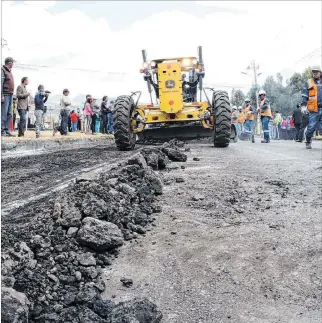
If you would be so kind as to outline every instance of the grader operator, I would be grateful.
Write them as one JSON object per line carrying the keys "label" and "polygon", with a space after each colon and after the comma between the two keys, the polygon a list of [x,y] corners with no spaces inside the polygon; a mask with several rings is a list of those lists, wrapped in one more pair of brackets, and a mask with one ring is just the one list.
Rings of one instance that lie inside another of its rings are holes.
{"label": "grader operator", "polygon": [[[151,102],[150,104],[138,104],[141,96],[141,91],[134,92],[130,95],[120,96],[115,101],[113,113],[115,142],[119,150],[129,150],[134,148],[137,138],[149,140],[162,140],[175,138],[180,139],[192,139],[213,136],[214,147],[228,147],[231,137],[235,132],[231,123],[231,108],[228,95],[226,92],[203,87],[203,79],[205,75],[202,53],[202,48],[198,46],[198,57],[186,57],[166,59],[158,59],[147,62],[146,50],[142,50],[143,60],[143,67],[141,71],[147,84]],[[212,90],[212,101],[208,96],[206,90]],[[151,95],[155,91],[155,101]],[[201,100],[204,93],[206,101]]]}

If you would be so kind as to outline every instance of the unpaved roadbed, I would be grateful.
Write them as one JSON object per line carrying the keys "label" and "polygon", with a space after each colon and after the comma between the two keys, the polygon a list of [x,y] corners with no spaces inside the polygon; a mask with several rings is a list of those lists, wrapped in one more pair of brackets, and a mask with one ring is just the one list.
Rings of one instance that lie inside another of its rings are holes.
{"label": "unpaved roadbed", "polygon": [[[161,198],[164,206],[162,215],[155,221],[156,229],[148,233],[145,238],[122,247],[118,258],[105,274],[111,288],[105,291],[105,296],[116,295],[116,300],[124,300],[139,295],[146,295],[159,306],[167,323],[262,322],[304,323],[321,322],[322,315],[321,308],[321,216],[322,212],[321,191],[322,184],[321,159],[321,144],[314,143],[314,150],[307,152],[303,146],[293,142],[273,142],[270,146],[241,142],[226,149],[215,149],[206,144],[190,144],[191,151],[184,169],[180,167],[168,173],[166,179],[171,185],[166,186]],[[117,282],[122,275],[133,279],[133,286],[129,288],[121,287]]]}

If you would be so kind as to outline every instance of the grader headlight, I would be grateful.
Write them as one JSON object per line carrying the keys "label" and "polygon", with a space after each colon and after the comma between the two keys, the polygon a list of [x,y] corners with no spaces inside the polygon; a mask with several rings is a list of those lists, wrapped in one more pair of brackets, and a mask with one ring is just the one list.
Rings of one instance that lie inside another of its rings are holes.
{"label": "grader headlight", "polygon": [[186,58],[182,60],[182,64],[183,66],[187,66],[191,65],[191,60]]}

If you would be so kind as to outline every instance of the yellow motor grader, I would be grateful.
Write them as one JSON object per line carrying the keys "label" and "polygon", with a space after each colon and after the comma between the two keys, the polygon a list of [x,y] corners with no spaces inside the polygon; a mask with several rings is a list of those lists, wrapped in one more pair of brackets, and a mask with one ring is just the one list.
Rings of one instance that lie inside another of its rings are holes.
{"label": "yellow motor grader", "polygon": [[[176,138],[181,139],[192,139],[213,136],[214,147],[228,147],[230,140],[236,136],[236,130],[231,121],[231,108],[227,91],[216,91],[212,88],[203,88],[203,79],[205,75],[201,46],[198,46],[198,57],[188,57],[148,60],[146,51],[142,49],[143,67],[140,71],[143,75],[148,87],[151,103],[139,105],[141,94],[140,90],[129,95],[120,96],[115,100],[113,114],[115,143],[119,150],[129,150],[133,149],[137,140],[163,140]],[[206,90],[212,90],[212,101],[208,96]],[[155,102],[152,96],[153,90],[155,94]],[[206,100],[201,100],[204,92]]]}

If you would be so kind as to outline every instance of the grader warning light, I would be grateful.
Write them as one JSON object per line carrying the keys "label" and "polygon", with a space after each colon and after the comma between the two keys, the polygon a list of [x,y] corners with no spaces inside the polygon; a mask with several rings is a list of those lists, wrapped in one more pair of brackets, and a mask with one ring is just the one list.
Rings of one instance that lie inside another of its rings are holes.
{"label": "grader warning light", "polygon": [[[231,134],[237,133],[231,123],[231,108],[227,91],[216,91],[212,88],[203,88],[203,81],[205,73],[201,46],[198,46],[198,57],[185,57],[165,59],[155,59],[148,63],[146,51],[142,49],[143,67],[140,71],[147,84],[151,104],[138,104],[141,96],[141,91],[134,92],[130,95],[122,95],[115,100],[113,113],[115,142],[119,150],[129,150],[134,148],[137,139],[148,140],[162,140],[175,138],[182,139],[192,139],[213,136],[213,142],[215,147],[226,147],[230,144]],[[208,99],[209,90],[212,91],[212,100]],[[154,101],[152,95],[153,91],[155,95]],[[206,100],[202,100],[204,93]]]}

